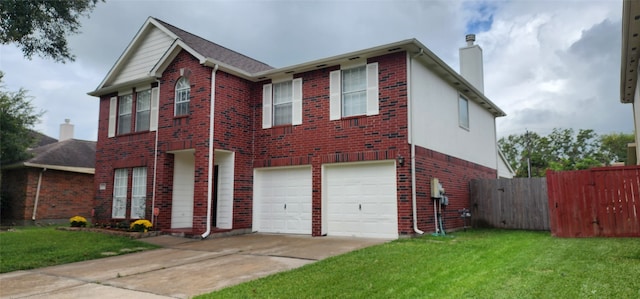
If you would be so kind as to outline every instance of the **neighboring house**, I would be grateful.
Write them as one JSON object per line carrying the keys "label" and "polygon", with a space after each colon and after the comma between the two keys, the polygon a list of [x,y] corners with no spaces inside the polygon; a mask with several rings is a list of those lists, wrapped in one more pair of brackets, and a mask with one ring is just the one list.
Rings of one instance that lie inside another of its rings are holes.
{"label": "neighboring house", "polygon": [[277,233],[395,238],[434,230],[434,203],[431,197],[431,178],[438,178],[451,202],[444,212],[445,228],[458,228],[464,225],[458,209],[469,208],[469,180],[477,178],[496,178],[501,160],[497,150],[495,118],[506,115],[482,93],[482,50],[470,40],[468,46],[461,49],[463,78],[417,40],[412,39],[282,68],[275,68],[201,38],[154,18],[149,18],[98,87],[89,94],[100,98],[99,130],[97,146],[95,216],[98,221],[121,222],[142,218],[153,219],[156,227],[205,237],[217,229]]}
{"label": "neighboring house", "polygon": [[32,224],[67,223],[71,217],[79,215],[90,219],[95,191],[93,186],[96,142],[73,139],[73,127],[68,120],[61,127],[60,141],[44,135],[38,138],[37,147],[28,150],[32,157],[24,161],[2,166],[2,201],[1,220],[3,224],[28,225]]}
{"label": "neighboring house", "polygon": [[634,129],[635,143],[629,144],[627,165],[640,165],[640,147],[637,146],[640,139],[640,89],[638,85],[640,83],[638,71],[640,55],[640,1],[634,0],[623,0],[622,30],[622,44],[620,90],[620,99],[622,103],[628,103],[632,104],[635,127]]}

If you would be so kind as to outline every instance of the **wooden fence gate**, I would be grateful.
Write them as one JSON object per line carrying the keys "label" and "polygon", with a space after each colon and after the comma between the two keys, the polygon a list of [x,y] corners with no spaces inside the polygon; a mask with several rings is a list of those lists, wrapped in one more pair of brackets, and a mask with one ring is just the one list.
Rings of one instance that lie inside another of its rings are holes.
{"label": "wooden fence gate", "polygon": [[578,171],[546,172],[549,198],[551,232],[554,236],[563,237],[590,237],[594,236],[611,237],[640,237],[640,166],[629,166],[627,167],[609,167]]}
{"label": "wooden fence gate", "polygon": [[470,184],[472,227],[490,227],[529,230],[550,230],[546,178],[515,178],[513,179],[480,179],[472,180]]}

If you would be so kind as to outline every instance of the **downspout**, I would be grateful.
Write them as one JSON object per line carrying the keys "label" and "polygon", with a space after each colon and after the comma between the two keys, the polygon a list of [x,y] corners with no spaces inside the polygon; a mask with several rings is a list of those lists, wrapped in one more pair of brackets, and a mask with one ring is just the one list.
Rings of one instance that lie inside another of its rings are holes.
{"label": "downspout", "polygon": [[33,212],[32,215],[32,220],[34,221],[36,220],[36,216],[39,198],[39,195],[41,187],[41,183],[43,174],[47,169],[48,168],[43,168],[39,175],[37,186],[36,195],[35,195]]}
{"label": "downspout", "polygon": [[412,108],[411,102],[413,101],[412,92],[411,76],[412,68],[412,63],[415,58],[424,54],[424,50],[421,48],[419,52],[408,59],[408,77],[407,84],[409,85],[408,90],[408,99],[409,119],[410,117],[409,126],[409,134],[411,145],[411,182],[412,202],[413,224],[413,231],[419,234],[424,234],[424,232],[418,228],[417,202],[416,179],[416,165],[415,144],[415,140],[413,134],[415,130],[413,129],[414,125],[413,123],[414,119],[413,106]]}
{"label": "downspout", "polygon": [[[155,206],[156,192],[157,172],[158,150],[158,135],[159,127],[160,126],[156,125],[155,135],[154,156],[154,168],[153,172],[152,193],[152,205],[151,214],[152,224],[155,228],[156,223],[155,222],[157,216],[155,214]],[[157,83],[158,93],[160,92],[160,81],[156,80]],[[158,116],[156,121],[159,122],[159,102],[158,105]],[[159,93],[158,96],[159,98]]]}
{"label": "downspout", "polygon": [[211,219],[212,221],[211,209],[213,190],[213,172],[214,168],[213,164],[214,160],[214,148],[213,150],[214,142],[214,129],[215,95],[216,90],[215,85],[216,80],[215,79],[216,73],[218,69],[218,64],[215,64],[212,70],[211,81],[211,98],[210,107],[209,130],[209,142],[208,175],[207,204],[207,227],[205,232],[201,236],[202,239],[206,238],[210,235],[211,229]]}

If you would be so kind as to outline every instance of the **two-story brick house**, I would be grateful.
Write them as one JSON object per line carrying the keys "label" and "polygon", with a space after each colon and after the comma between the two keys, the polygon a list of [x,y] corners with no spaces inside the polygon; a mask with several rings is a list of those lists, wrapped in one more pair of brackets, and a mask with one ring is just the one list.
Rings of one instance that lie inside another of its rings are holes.
{"label": "two-story brick house", "polygon": [[100,108],[95,179],[96,188],[95,217],[98,221],[126,221],[141,218],[152,219],[155,210],[158,214],[154,224],[161,229],[182,230],[207,237],[212,230],[231,229],[235,231],[394,238],[436,229],[434,206],[430,193],[431,178],[438,178],[446,190],[450,203],[444,214],[446,228],[462,227],[462,220],[456,210],[469,207],[468,183],[472,178],[497,178],[500,160],[496,145],[495,118],[506,114],[482,94],[481,49],[474,44],[461,49],[461,56],[473,58],[467,71],[476,88],[415,39],[408,40],[282,68],[274,68],[150,17],[92,95],[100,98]]}

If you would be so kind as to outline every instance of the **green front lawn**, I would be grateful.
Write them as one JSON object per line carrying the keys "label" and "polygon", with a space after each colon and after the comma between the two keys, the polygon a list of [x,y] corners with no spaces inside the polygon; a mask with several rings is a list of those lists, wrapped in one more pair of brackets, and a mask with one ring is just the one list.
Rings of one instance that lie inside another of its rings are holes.
{"label": "green front lawn", "polygon": [[451,237],[437,237],[427,236],[411,239],[404,239],[331,258],[287,272],[281,273],[198,297],[203,298],[367,298],[640,298],[640,238],[617,239],[613,238],[567,239],[552,238],[548,232],[503,231],[499,230],[476,230],[456,233]]}
{"label": "green front lawn", "polygon": [[95,232],[77,231],[64,231],[58,230],[54,227],[21,227],[10,230],[0,232],[0,273],[37,268],[86,260],[156,248],[157,246],[120,236],[107,235]]}

